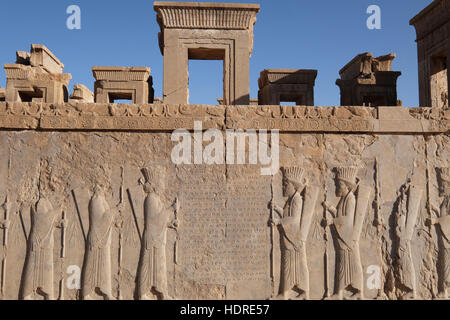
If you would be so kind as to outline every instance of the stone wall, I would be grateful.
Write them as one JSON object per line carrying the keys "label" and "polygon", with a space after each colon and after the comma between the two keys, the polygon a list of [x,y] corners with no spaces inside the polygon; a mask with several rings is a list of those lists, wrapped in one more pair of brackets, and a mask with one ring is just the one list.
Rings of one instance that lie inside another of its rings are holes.
{"label": "stone wall", "polygon": [[[280,282],[308,292],[310,299],[340,299],[338,283],[349,284],[342,296],[368,299],[433,298],[445,291],[445,260],[441,261],[446,234],[445,223],[430,225],[429,220],[448,216],[449,190],[446,173],[450,165],[449,110],[432,108],[256,106],[150,105],[0,103],[0,202],[6,202],[1,210],[5,235],[0,253],[3,263],[3,298],[118,299],[158,298],[193,299],[271,299],[284,292]],[[202,164],[174,165],[170,154],[177,143],[171,140],[171,131],[181,128],[193,130],[195,121],[201,121],[204,129],[279,130],[280,171],[275,176],[261,176],[260,165]],[[340,213],[338,179],[353,179],[354,185],[348,193],[353,195],[356,205],[350,228],[354,232],[348,243],[338,221],[331,222],[333,207]],[[297,202],[283,196],[283,177],[289,181],[297,181],[295,201],[302,201],[300,231],[281,218],[296,217]],[[292,277],[286,273],[286,261],[292,262]],[[339,277],[339,268],[350,273]],[[330,208],[329,213],[323,208],[324,201]],[[379,272],[382,286],[376,286]],[[284,212],[277,218],[277,208]],[[347,243],[350,250],[341,250]]]}

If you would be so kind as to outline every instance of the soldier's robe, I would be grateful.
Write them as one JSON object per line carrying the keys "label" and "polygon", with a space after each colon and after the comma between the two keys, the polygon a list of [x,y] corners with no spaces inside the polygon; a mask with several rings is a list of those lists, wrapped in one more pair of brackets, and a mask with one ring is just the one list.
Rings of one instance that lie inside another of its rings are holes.
{"label": "soldier's robe", "polygon": [[337,209],[337,214],[334,223],[334,230],[336,233],[335,241],[336,247],[336,265],[335,286],[336,291],[344,290],[350,286],[356,289],[361,290],[362,283],[360,283],[361,275],[360,261],[359,242],[357,241],[353,241],[356,206],[356,199],[353,192],[349,192],[346,196],[341,198],[336,209]]}
{"label": "soldier's robe", "polygon": [[90,225],[87,240],[84,271],[83,276],[83,297],[85,298],[89,295],[96,293],[96,289],[100,290],[102,294],[110,298],[112,297],[111,278],[111,238],[114,214],[110,209],[104,197],[100,196],[94,195],[89,204],[89,221]]}
{"label": "soldier's robe", "polygon": [[156,194],[152,193],[146,197],[144,204],[144,214],[145,226],[143,234],[140,263],[140,269],[138,279],[138,290],[139,298],[152,293],[152,290],[163,295],[165,299],[167,294],[166,255],[167,231],[170,214],[164,207],[159,197]]}
{"label": "soldier's robe", "polygon": [[450,196],[446,196],[441,206],[440,210],[439,227],[441,232],[440,243],[439,258],[441,262],[441,266],[442,282],[444,290],[450,288]]}
{"label": "soldier's robe", "polygon": [[53,258],[54,240],[53,233],[57,216],[57,211],[53,210],[52,206],[47,200],[42,199],[32,219],[32,224],[28,244],[28,253],[24,270],[23,279],[23,297],[28,298],[39,289],[43,293],[47,295],[51,301],[54,296],[54,287],[53,283],[54,275],[54,263]]}
{"label": "soldier's robe", "polygon": [[[308,271],[306,263],[306,245],[301,239],[301,224],[303,204],[303,200],[300,194],[297,191],[286,204],[284,211],[285,212],[284,217],[281,221],[281,228],[282,232],[281,243],[281,287],[282,291],[292,290],[295,287],[304,291],[308,290],[308,279],[305,278],[308,274]],[[296,217],[294,212],[300,212]]]}

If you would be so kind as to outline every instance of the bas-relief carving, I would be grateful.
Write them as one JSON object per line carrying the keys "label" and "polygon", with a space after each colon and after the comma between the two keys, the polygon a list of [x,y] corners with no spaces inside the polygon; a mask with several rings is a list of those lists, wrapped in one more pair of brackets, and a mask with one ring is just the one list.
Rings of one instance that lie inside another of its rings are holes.
{"label": "bas-relief carving", "polygon": [[[311,272],[314,265],[314,268],[317,264],[316,261],[311,260],[312,256],[311,251],[306,250],[306,255],[303,250],[301,246],[308,248],[308,233],[310,237],[313,232],[313,228],[308,226],[308,223],[312,223],[308,217],[310,213],[312,216],[317,215],[321,216],[323,212],[317,212],[317,208],[311,212],[308,208],[308,202],[313,208],[311,197],[312,191],[314,187],[313,184],[307,183],[301,178],[304,172],[301,168],[291,169],[288,168],[282,172],[287,179],[285,179],[286,185],[286,194],[284,194],[288,196],[286,203],[285,209],[281,210],[280,208],[277,208],[279,212],[281,212],[284,217],[288,218],[283,223],[283,219],[280,219],[279,229],[283,238],[281,238],[285,245],[282,249],[284,251],[284,259],[281,260],[279,266],[278,264],[274,267],[282,270],[287,269],[287,266],[294,266],[294,269],[290,269],[295,271],[292,276],[287,272],[281,272],[283,278],[281,280],[283,286],[281,286],[280,291],[276,292],[276,295],[281,294],[280,298],[285,297],[293,299],[298,298],[308,298],[307,293],[308,289],[307,280],[305,282],[305,276],[311,282],[311,286],[316,285],[319,280],[320,284],[325,279],[315,276],[311,278]],[[361,263],[358,263],[357,259],[349,259],[345,258],[347,253],[347,256],[352,257],[357,256],[356,251],[357,246],[353,241],[353,237],[351,237],[351,242],[348,238],[349,234],[357,234],[358,227],[355,221],[352,227],[350,224],[350,227],[344,228],[340,222],[339,218],[333,221],[331,228],[333,232],[333,240],[337,247],[331,249],[333,254],[337,254],[337,266],[335,267],[332,263],[329,270],[331,276],[336,275],[337,280],[335,283],[335,287],[340,288],[342,283],[349,286],[346,286],[343,294],[344,298],[350,298],[350,295],[354,294],[357,289],[359,288],[358,283],[358,267]],[[112,222],[109,222],[112,220],[110,214],[106,214],[106,210],[115,211],[114,201],[109,200],[109,195],[110,191],[105,190],[103,193],[106,195],[101,195],[102,192],[98,192],[92,196],[88,196],[85,204],[80,204],[80,207],[87,206],[90,202],[90,209],[88,212],[87,217],[99,221],[104,221],[104,224],[96,223],[92,224],[83,222],[84,226],[83,228],[85,232],[98,235],[99,242],[100,244],[96,246],[92,240],[93,246],[92,244],[93,249],[92,252],[87,252],[90,250],[86,247],[86,254],[85,265],[87,265],[88,255],[93,256],[105,256],[110,255],[109,259],[114,261],[115,257],[111,252],[113,250],[113,246],[110,246],[110,252],[108,253],[106,248],[108,245],[108,229],[111,229]],[[148,226],[150,231],[152,226],[157,225],[148,222],[155,221],[154,216],[152,218],[152,211],[157,206],[150,205],[150,208],[154,208],[149,211],[147,206],[149,202],[152,203],[154,201],[146,200],[145,199],[149,198],[149,199],[153,198],[151,195],[158,192],[164,194],[168,191],[174,187],[168,189],[167,185],[158,182],[158,179],[147,178],[142,182],[144,182],[144,187],[140,187],[143,189],[152,191],[145,196],[146,197],[140,196],[144,199],[142,205],[143,216],[145,216],[147,220],[146,220],[145,224],[139,223],[139,230],[145,230],[144,226]],[[117,270],[116,266],[111,265],[110,272],[106,267],[105,277],[98,282],[100,287],[95,290],[92,295],[96,298],[108,298],[112,299],[116,297],[115,288],[112,284],[115,282]],[[363,191],[363,183],[361,183],[358,188],[349,193],[346,193],[345,196],[339,195],[339,203],[344,203],[346,202],[345,206],[342,204],[341,206],[338,204],[336,208],[336,212],[337,216],[339,216],[338,212],[345,210],[339,207],[349,207],[348,208],[348,212],[354,211],[354,215],[360,218],[358,211],[358,205],[359,201],[364,193]],[[165,210],[159,211],[162,215],[162,211],[166,211],[167,215],[165,217],[163,214],[164,219],[156,219],[156,222],[161,222],[161,228],[156,228],[159,230],[156,233],[164,237],[164,233],[170,228],[170,223],[171,217],[175,208],[170,209],[170,200],[168,203],[158,208]],[[152,298],[157,299],[178,298],[180,297],[176,293],[172,296],[169,296],[168,290],[164,288],[166,286],[164,285],[159,286],[165,289],[159,289],[153,286],[148,295]],[[341,178],[337,180],[336,178],[337,182],[345,180],[345,176],[349,180],[353,180],[353,172],[351,169],[345,168],[348,172],[346,173],[344,169],[337,170],[337,177]],[[52,296],[45,297],[46,291],[41,288],[35,288],[35,293],[33,298],[46,298],[50,299]],[[89,277],[83,276],[82,286],[83,298],[87,298],[84,295],[87,290],[91,287],[89,280],[85,280]],[[138,265],[143,265],[143,261],[149,261],[145,258],[145,254],[141,254],[137,251],[133,251],[134,258],[132,259],[141,260]],[[155,276],[158,281],[164,281],[164,275],[167,281],[169,281],[168,274],[170,270],[166,270],[166,272],[162,272]],[[417,199],[417,196],[410,197],[411,191],[407,192],[405,190],[405,194],[403,202],[408,204],[409,198],[413,199]],[[294,244],[290,247],[288,246],[293,243],[288,240],[295,237],[300,237],[300,241],[297,245],[297,248]],[[406,205],[407,210],[406,219],[413,216],[413,211],[415,210],[409,209],[412,205]],[[235,203],[236,207],[230,207],[229,210],[236,210],[242,207],[244,202],[239,202],[239,201]],[[402,268],[401,271],[403,274],[397,278],[399,279],[404,279],[408,276],[406,268]],[[177,270],[182,270],[184,262],[181,258],[178,262]],[[265,199],[262,197],[257,201],[263,201],[262,206],[267,206],[269,199]],[[61,203],[57,201],[51,201],[53,207],[55,208],[61,206]],[[180,251],[179,253],[182,257],[185,247],[181,242],[179,247]],[[402,251],[407,253],[404,256],[404,260],[406,261],[411,258],[408,255],[407,246],[403,246],[407,249]],[[238,279],[241,277],[246,277],[245,274],[236,273],[232,276],[237,278],[234,279]],[[253,277],[248,277],[250,278],[246,278],[245,283],[250,284],[254,283]],[[299,219],[300,215],[300,224],[298,225],[295,223],[290,225],[291,220]],[[161,261],[160,270],[164,268],[163,264],[164,260],[168,260],[168,256],[164,259],[155,259]],[[181,206],[179,210],[183,211],[183,215],[186,208],[184,202],[181,202]],[[138,272],[135,279],[138,283],[140,276],[147,273]],[[209,172],[210,174],[219,173],[216,168],[212,168]],[[60,242],[55,240],[54,247],[55,249],[60,247]],[[244,188],[239,191],[240,196],[245,195],[246,192]],[[402,236],[406,239],[405,242],[407,242],[408,237],[405,232],[399,235]],[[349,136],[344,139],[351,141],[357,142],[357,140],[353,139]],[[332,139],[336,139],[336,141],[341,141],[340,136],[336,135]],[[349,271],[341,273],[335,271],[339,270],[341,265],[344,271]],[[182,272],[177,273],[177,277],[183,277],[185,274]],[[339,297],[339,290],[336,291],[337,295],[331,297],[338,299]],[[138,293],[135,298],[145,298],[145,293],[140,297]],[[92,216],[102,216],[105,218],[99,219],[93,218]],[[189,223],[189,216],[186,216],[188,220],[183,219],[183,228],[185,221]],[[63,211],[58,208],[59,212],[58,216],[61,217]],[[268,184],[266,182],[260,181],[260,186]],[[141,250],[145,250],[144,239],[143,241]],[[360,293],[356,292],[356,296],[352,297],[355,298],[360,297]],[[362,237],[366,237],[364,228],[363,227]],[[386,266],[389,270],[395,267],[391,265]],[[125,208],[121,208],[122,212],[131,209]],[[108,286],[111,286],[110,293],[109,297],[107,292],[109,291]],[[351,201],[350,198],[354,198],[354,203],[350,205]],[[319,195],[324,192],[324,190],[318,190]],[[150,240],[152,238],[151,231],[148,234]],[[133,193],[133,199],[139,195],[134,193]],[[289,219],[287,215],[291,214],[293,219]],[[299,155],[296,150],[293,155],[297,156]],[[146,174],[147,177],[152,177],[151,173]],[[364,254],[361,254],[361,260],[364,260]],[[289,250],[293,251],[294,255],[290,255]],[[371,144],[378,143],[374,140],[372,140]],[[268,246],[270,240],[267,238],[266,241]],[[233,187],[229,187],[229,191],[233,191]],[[414,266],[415,268],[418,262],[414,261]],[[286,293],[283,288],[289,288]],[[418,188],[425,187],[418,184]],[[200,189],[199,189],[199,197],[202,193]],[[31,223],[32,228],[37,225]],[[259,276],[266,276],[262,272]],[[187,178],[187,181],[192,181],[191,178]],[[159,243],[156,247],[162,248]],[[308,269],[305,269],[305,265],[310,267]],[[275,217],[279,216],[274,211]],[[405,263],[401,264],[401,260],[399,260],[400,265],[404,265]],[[325,173],[325,171],[321,171],[323,176]],[[292,192],[298,192],[295,196]],[[99,231],[91,233],[91,230]],[[366,261],[362,261],[363,264],[366,265]],[[85,266],[84,269],[92,269]],[[115,185],[114,190],[117,186],[117,180]],[[387,244],[382,244],[385,245],[391,246],[388,242]],[[301,210],[298,210],[298,206],[302,208]],[[76,197],[77,200],[82,198],[80,197]],[[113,244],[116,240],[113,237]],[[119,138],[117,143],[121,143]],[[198,173],[193,173],[195,177]],[[150,187],[146,182],[150,182]],[[233,229],[228,229],[229,233]],[[371,239],[372,235],[367,235]],[[148,274],[153,274],[150,270]],[[441,278],[443,273],[439,273]],[[54,279],[58,279],[55,274]],[[126,232],[123,236],[127,237]],[[89,238],[95,238],[94,236],[88,237]],[[56,269],[53,273],[57,274]],[[404,204],[399,207],[405,207]],[[128,212],[127,214],[132,214],[132,212]],[[154,256],[160,256],[159,252],[158,254]],[[269,256],[266,256],[268,262]],[[294,258],[285,258],[289,256]],[[366,298],[365,295],[360,298]],[[291,288],[291,282],[293,283],[294,283]],[[57,295],[54,293],[53,298]],[[101,187],[97,189],[101,191]],[[179,191],[183,191],[182,187]],[[162,200],[160,202],[168,202]],[[435,204],[435,206],[439,206],[439,204]],[[365,206],[361,205],[361,209]],[[413,221],[412,217],[409,221]],[[243,236],[247,236],[244,232]],[[181,241],[185,241],[184,237]],[[352,243],[348,246],[348,242]],[[351,250],[352,254],[348,254]],[[309,277],[307,276],[308,272],[310,275]],[[290,280],[294,278],[294,282]],[[405,286],[413,286],[408,284]],[[70,295],[66,294],[66,298]],[[358,137],[363,137],[363,135],[361,136],[358,135]],[[301,180],[299,185],[298,180]],[[97,184],[102,185],[102,182]],[[256,202],[256,199],[251,200]],[[166,269],[169,269],[167,264]],[[58,193],[57,190],[53,192]],[[208,226],[206,223],[203,225]],[[74,250],[80,250],[78,249],[71,249]],[[445,145],[444,147],[443,147],[445,152]],[[340,175],[339,172],[343,172]],[[315,181],[313,178],[311,181]],[[395,190],[391,191],[395,193]],[[358,239],[356,236],[356,242]],[[151,254],[148,251],[147,254]],[[137,293],[138,291],[137,287],[136,287]],[[274,289],[278,291],[278,288]],[[154,264],[157,265],[159,262]],[[205,285],[208,283],[210,282],[206,282]],[[354,286],[357,287],[355,290]],[[290,195],[292,199],[289,198]],[[402,213],[400,216],[404,215]],[[82,236],[80,232],[80,237]],[[403,289],[403,284],[401,288]],[[313,297],[316,299],[318,297]],[[245,198],[242,198],[243,201]],[[348,221],[343,219],[341,220]],[[418,283],[420,280],[417,280]],[[383,155],[381,158],[383,159]],[[152,170],[148,170],[151,172]],[[364,183],[366,182],[364,179]],[[151,183],[153,180],[153,184]],[[156,186],[152,185],[156,184]],[[374,190],[370,190],[371,192]],[[195,197],[193,200],[195,201]],[[339,236],[339,238],[335,237]],[[220,253],[220,249],[218,252]],[[349,260],[351,261],[349,264]],[[84,273],[86,274],[90,272]],[[143,280],[144,282],[147,280]],[[130,156],[133,157],[133,155]],[[353,194],[353,196],[350,195]],[[110,209],[107,208],[110,207]],[[155,211],[158,212],[158,210]],[[158,232],[161,231],[161,233]],[[260,256],[263,257],[263,255]],[[208,265],[205,266],[208,267]],[[362,271],[365,272],[365,270]],[[341,276],[344,275],[344,277]],[[110,282],[110,284],[107,283]]]}
{"label": "bas-relief carving", "polygon": [[0,128],[11,129],[79,130],[127,131],[154,131],[184,129],[193,130],[195,121],[202,121],[203,129],[276,129],[286,132],[329,132],[384,133],[400,132],[409,133],[444,133],[450,131],[450,114],[448,109],[425,108],[383,107],[376,108],[362,107],[315,107],[293,106],[217,106],[195,105],[168,105],[164,104],[142,105],[114,104],[91,104],[78,102],[63,104],[26,103],[0,103]]}
{"label": "bas-relief carving", "polygon": [[25,300],[34,300],[36,296],[40,296],[47,300],[55,300],[54,281],[54,261],[53,257],[54,253],[54,230],[56,226],[63,228],[65,223],[62,218],[62,209],[54,209],[52,204],[46,199],[42,197],[32,210],[32,221],[30,233],[28,237],[27,254],[22,281],[23,279],[22,298]]}
{"label": "bas-relief carving", "polygon": [[432,205],[432,209],[434,216],[428,222],[436,227],[438,236],[438,266],[439,288],[439,298],[448,299],[449,297],[450,281],[450,167],[444,167],[442,168],[437,168],[439,188],[439,194],[442,199],[440,206]]}
{"label": "bas-relief carving", "polygon": [[318,195],[318,188],[308,185],[304,177],[305,170],[302,168],[292,167],[283,169],[283,191],[284,195],[288,200],[283,208],[275,205],[272,209],[272,222],[280,228],[281,244],[281,273],[280,294],[277,298],[284,299],[302,298],[306,300],[310,299],[310,283],[307,259],[306,243],[312,222],[316,202]]}
{"label": "bas-relief carving", "polygon": [[335,285],[334,294],[331,298],[343,299],[348,297],[359,299],[364,299],[364,280],[359,245],[362,229],[367,212],[370,195],[372,191],[367,187],[361,184],[357,177],[358,167],[341,167],[336,169],[336,196],[340,197],[336,208],[324,201],[327,211],[331,213],[332,218],[328,217],[324,219],[325,224],[331,226],[332,234],[335,246],[336,255],[335,278]]}
{"label": "bas-relief carving", "polygon": [[144,203],[144,227],[142,237],[141,251],[137,283],[138,291],[138,298],[141,300],[154,300],[158,299],[165,300],[169,299],[167,283],[167,274],[166,255],[167,233],[167,228],[178,228],[178,221],[174,215],[179,211],[179,203],[177,198],[173,206],[174,211],[166,207],[164,199],[165,186],[164,175],[164,171],[162,168],[150,170],[144,167],[143,172],[145,179],[143,188],[146,195]]}
{"label": "bas-relief carving", "polygon": [[117,212],[106,202],[104,187],[97,184],[95,188],[94,193],[89,203],[89,225],[86,243],[86,248],[83,274],[82,281],[82,299],[87,300],[94,299],[96,295],[100,296],[107,300],[113,299],[112,287],[111,283],[112,279],[111,268],[111,235],[113,226],[117,218]]}
{"label": "bas-relief carving", "polygon": [[424,193],[424,189],[410,182],[401,187],[395,218],[395,223],[396,227],[395,232],[396,238],[396,253],[397,255],[395,264],[396,268],[397,278],[400,284],[399,289],[402,293],[400,297],[406,299],[414,299],[418,298],[417,289],[417,274],[414,262],[411,244],[414,232],[418,222],[418,218],[420,211],[420,206]]}

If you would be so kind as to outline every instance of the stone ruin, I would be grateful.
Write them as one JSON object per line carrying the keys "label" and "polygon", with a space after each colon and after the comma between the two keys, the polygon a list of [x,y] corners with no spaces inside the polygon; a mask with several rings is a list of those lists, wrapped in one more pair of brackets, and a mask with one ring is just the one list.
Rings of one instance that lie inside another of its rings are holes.
{"label": "stone ruin", "polygon": [[[164,58],[163,98],[154,98],[149,67],[94,67],[95,93],[78,83],[68,95],[69,74],[63,74],[63,65],[45,46],[33,45],[30,53],[18,52],[16,64],[7,64],[7,90],[0,90],[0,112],[0,242],[0,298],[5,300],[22,299],[70,300],[195,299],[448,299],[450,292],[450,152],[447,63],[450,45],[449,2],[436,0],[411,21],[418,33],[421,108],[408,108],[397,105],[396,80],[400,73],[391,71],[392,55],[375,58],[369,53],[356,56],[340,73],[342,106],[314,107],[314,86],[317,70],[268,69],[261,72],[258,101],[249,97],[249,60],[253,45],[253,29],[260,6],[241,4],[154,2],[160,29],[159,42]],[[219,105],[188,105],[187,59],[224,59],[224,93]],[[187,157],[179,163],[172,158],[180,149],[180,139],[187,142]],[[278,154],[279,163],[269,175],[262,175],[270,153],[273,165]],[[220,151],[227,149],[226,161],[220,163]],[[250,153],[255,149],[260,151],[259,163]],[[113,103],[117,100],[130,99],[132,104]],[[188,159],[194,145],[194,161]],[[291,101],[297,105],[279,105]]]}
{"label": "stone ruin", "polygon": [[304,70],[270,69],[262,71],[258,83],[259,87],[258,100],[258,105],[279,105],[283,102],[294,102],[298,105],[310,106],[314,106],[314,86],[317,75],[317,70]]}
{"label": "stone ruin", "polygon": [[341,105],[352,106],[364,105],[371,106],[398,106],[396,85],[397,79],[402,73],[391,71],[392,62],[395,57],[395,53],[384,56],[374,58],[371,53],[364,53],[357,56],[339,71],[341,78],[335,82],[340,87],[341,97]]}
{"label": "stone ruin", "polygon": [[68,101],[68,91],[67,87],[71,78],[71,74],[63,74],[64,65],[54,56],[52,52],[42,45],[32,45],[30,53],[19,51],[17,57],[15,64],[7,64],[4,66],[7,76],[6,101],[11,102],[31,102],[62,103]]}
{"label": "stone ruin", "polygon": [[95,99],[96,103],[113,103],[117,99],[131,100],[133,104],[144,104],[153,103],[154,91],[152,87],[152,77],[150,76],[151,68],[143,67],[134,67],[130,68],[120,67],[93,67],[93,74],[96,80],[95,85]]}

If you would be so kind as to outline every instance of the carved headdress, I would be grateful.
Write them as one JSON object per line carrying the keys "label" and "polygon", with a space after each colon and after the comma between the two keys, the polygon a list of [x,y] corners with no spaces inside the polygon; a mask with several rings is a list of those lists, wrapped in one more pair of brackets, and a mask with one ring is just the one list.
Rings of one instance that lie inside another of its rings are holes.
{"label": "carved headdress", "polygon": [[147,168],[144,168],[141,170],[144,176],[145,182],[146,183],[148,183],[152,181],[154,177],[154,175],[152,171]]}
{"label": "carved headdress", "polygon": [[436,170],[438,174],[440,179],[444,181],[450,181],[450,167],[440,167],[442,168],[437,168]]}
{"label": "carved headdress", "polygon": [[284,167],[282,170],[284,177],[285,178],[291,181],[293,181],[301,184],[305,182],[303,182],[304,173],[305,175],[305,170],[304,168],[296,167]]}
{"label": "carved headdress", "polygon": [[339,167],[336,169],[337,171],[336,179],[344,181],[354,184],[356,183],[356,178],[358,170],[358,168],[356,167]]}
{"label": "carved headdress", "polygon": [[150,168],[144,168],[141,170],[143,174],[144,178],[143,184],[150,184],[154,187],[159,186],[157,187],[161,187],[161,185],[165,180],[165,168],[162,166],[157,165],[159,166],[153,166]]}

